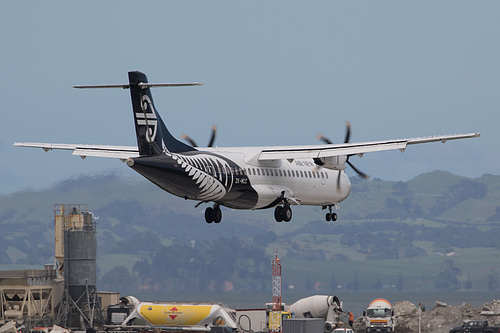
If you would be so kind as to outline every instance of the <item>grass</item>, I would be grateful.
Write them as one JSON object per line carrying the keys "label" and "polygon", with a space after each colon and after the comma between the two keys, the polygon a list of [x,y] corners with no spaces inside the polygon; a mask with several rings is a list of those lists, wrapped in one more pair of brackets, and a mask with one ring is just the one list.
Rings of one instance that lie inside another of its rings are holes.
{"label": "grass", "polygon": [[97,259],[97,263],[99,271],[99,275],[104,275],[109,271],[117,266],[123,266],[132,272],[132,268],[139,258],[135,255],[119,254],[106,254],[104,255],[98,255]]}

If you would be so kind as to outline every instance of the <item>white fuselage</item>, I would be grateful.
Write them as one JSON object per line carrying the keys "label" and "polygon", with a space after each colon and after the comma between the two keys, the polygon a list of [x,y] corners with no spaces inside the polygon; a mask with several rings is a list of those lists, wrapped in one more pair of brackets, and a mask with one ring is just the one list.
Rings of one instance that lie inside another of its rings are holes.
{"label": "white fuselage", "polygon": [[[284,196],[291,199],[290,204],[322,206],[334,205],[342,201],[350,195],[351,186],[349,178],[343,170],[332,170],[316,165],[312,159],[258,161],[253,157],[263,148],[240,147],[236,148],[209,148],[197,149],[219,155],[231,160],[242,169],[234,172],[244,174],[252,188],[258,193],[258,201],[252,209],[266,208],[284,192]],[[235,182],[247,180],[236,178]]]}

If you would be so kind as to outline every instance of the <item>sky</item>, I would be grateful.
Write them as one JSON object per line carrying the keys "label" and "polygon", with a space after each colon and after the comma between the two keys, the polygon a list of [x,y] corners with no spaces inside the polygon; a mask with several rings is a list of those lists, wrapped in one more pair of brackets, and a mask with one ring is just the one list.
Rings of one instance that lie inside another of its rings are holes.
{"label": "sky", "polygon": [[411,146],[402,154],[398,151],[372,153],[349,160],[373,178],[406,181],[422,173],[438,170],[446,170],[458,175],[475,178],[487,173],[500,175],[500,19],[500,1],[282,1],[91,1],[84,2],[62,1],[0,1],[0,106],[2,117],[0,124],[0,194],[23,190],[48,188],[60,180],[85,174],[92,175],[109,171],[135,177],[135,173],[118,160],[98,158],[79,159],[68,152],[14,147],[12,142],[37,142],[136,145],[129,91],[120,89],[80,90],[71,88],[76,84],[127,83],[127,71],[139,70],[147,74],[150,82],[204,82],[202,87],[156,88],[153,92],[156,106],[173,135],[179,137],[186,132],[201,145],[208,143],[212,123],[218,126],[216,146],[255,146],[316,144],[319,132],[337,143],[343,141],[346,121],[352,122],[352,142],[462,133],[481,132],[481,138]]}

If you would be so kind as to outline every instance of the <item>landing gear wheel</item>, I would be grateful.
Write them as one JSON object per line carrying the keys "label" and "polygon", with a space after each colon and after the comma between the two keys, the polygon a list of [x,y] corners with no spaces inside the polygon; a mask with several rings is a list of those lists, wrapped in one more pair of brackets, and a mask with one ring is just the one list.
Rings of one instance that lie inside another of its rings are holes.
{"label": "landing gear wheel", "polygon": [[213,222],[218,223],[220,223],[222,219],[222,214],[221,210],[219,206],[217,206],[213,208],[212,216],[213,218]]}
{"label": "landing gear wheel", "polygon": [[291,206],[286,205],[284,206],[283,206],[281,214],[285,222],[289,222],[291,220],[292,216],[292,211],[290,207]]}
{"label": "landing gear wheel", "polygon": [[207,223],[211,223],[214,222],[213,215],[213,208],[209,207],[207,207],[205,211],[205,219]]}
{"label": "landing gear wheel", "polygon": [[[327,213],[325,217],[327,222],[332,221],[336,221],[337,219],[337,214],[333,212],[332,211],[332,206],[328,206],[328,208],[329,212]],[[325,206],[324,208],[326,208]]]}
{"label": "landing gear wheel", "polygon": [[276,206],[274,214],[276,222],[282,222],[283,220],[283,216],[282,211],[283,213],[283,207],[281,206]]}

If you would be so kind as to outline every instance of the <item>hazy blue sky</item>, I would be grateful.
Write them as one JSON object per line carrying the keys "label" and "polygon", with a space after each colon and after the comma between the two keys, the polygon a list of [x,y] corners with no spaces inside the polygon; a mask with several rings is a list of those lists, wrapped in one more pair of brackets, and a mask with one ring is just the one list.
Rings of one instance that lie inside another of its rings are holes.
{"label": "hazy blue sky", "polygon": [[70,87],[74,84],[126,83],[128,70],[141,70],[148,75],[150,82],[204,82],[204,87],[182,88],[158,88],[153,91],[156,105],[171,131],[177,138],[186,131],[201,144],[208,141],[211,123],[219,127],[216,145],[224,146],[316,144],[316,134],[321,133],[338,142],[343,140],[345,120],[351,120],[353,127],[352,141],[361,141],[481,131],[482,138],[409,147],[403,155],[397,151],[367,154],[362,158],[351,158],[355,165],[372,176],[393,180],[408,180],[421,173],[439,169],[470,177],[478,177],[485,173],[500,174],[500,2],[495,1],[189,1],[4,1],[0,2],[0,41],[1,45],[0,84],[1,109],[0,146],[1,156],[0,193],[7,193],[29,187],[38,188],[48,187],[58,180],[83,173],[93,174],[103,170],[116,169],[130,175],[136,174],[118,160],[93,158],[81,159],[65,152],[12,147],[12,143],[21,141],[129,145],[136,143],[128,90],[77,90]]}

